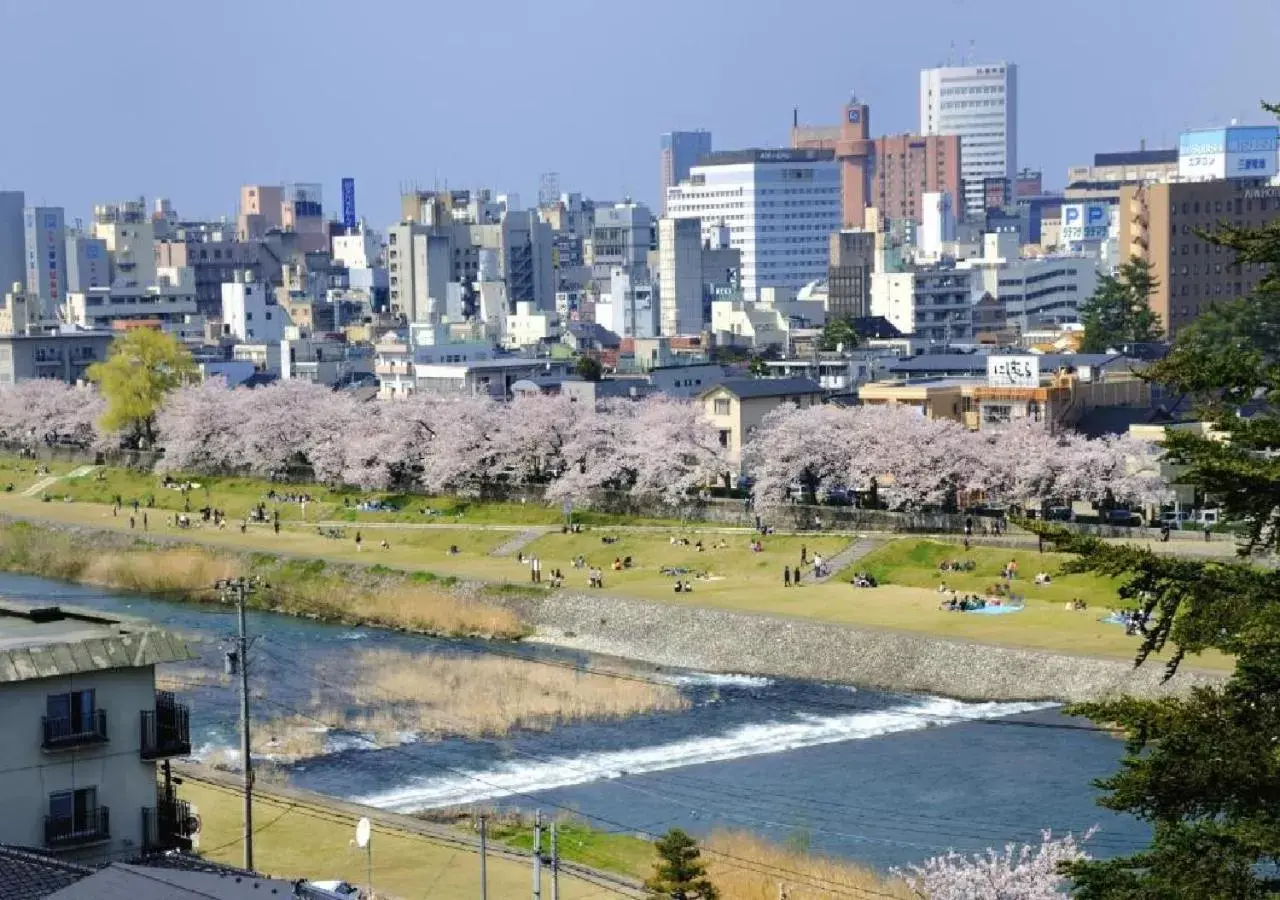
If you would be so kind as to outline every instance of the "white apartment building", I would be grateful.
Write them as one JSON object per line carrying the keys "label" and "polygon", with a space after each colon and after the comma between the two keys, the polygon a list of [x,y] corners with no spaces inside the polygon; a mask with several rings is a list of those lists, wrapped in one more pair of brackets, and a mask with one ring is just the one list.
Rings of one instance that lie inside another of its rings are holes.
{"label": "white apartment building", "polygon": [[146,287],[155,283],[157,276],[154,224],[149,217],[144,199],[116,204],[95,205],[91,236],[103,241],[110,256],[112,285],[124,288]]}
{"label": "white apartment building", "polygon": [[633,275],[632,270],[616,267],[610,272],[610,290],[595,306],[595,321],[621,337],[650,338],[659,336],[659,310],[652,283],[644,278]]}
{"label": "white apartment building", "polygon": [[871,300],[871,315],[884,317],[905,335],[909,334],[935,347],[972,341],[973,323],[971,291],[972,271],[948,266],[936,266],[900,272],[877,272],[872,275]]}
{"label": "white apartment building", "polygon": [[98,611],[54,606],[38,607],[0,601],[0,708],[4,708],[4,728],[0,730],[0,791],[5,815],[0,816],[0,844],[45,848],[86,863],[143,851],[190,847],[193,812],[168,789],[157,784],[156,760],[190,755],[189,711],[171,693],[155,690],[155,665],[197,659],[181,639],[138,620],[115,618]]}
{"label": "white apartment building", "polygon": [[187,322],[199,312],[194,270],[189,267],[154,267],[153,284],[127,286],[119,284],[106,288],[96,288],[67,294],[63,310],[67,323],[84,328],[110,328],[116,322],[155,321],[167,326]]}
{"label": "white apartment building", "polygon": [[1016,233],[989,233],[984,236],[983,256],[957,262],[957,268],[971,270],[971,301],[975,303],[988,293],[1003,306],[1005,321],[1023,331],[1042,327],[1079,322],[1079,306],[1095,292],[1098,283],[1100,258],[1096,254],[1080,253],[1021,257]]}
{"label": "white apartment building", "polygon": [[253,272],[245,272],[234,275],[235,281],[222,284],[222,302],[224,333],[242,342],[257,343],[278,343],[282,340],[285,326],[289,322],[287,312],[277,304],[274,292],[269,285],[252,282]]}
{"label": "white apartment building", "polygon": [[941,67],[922,70],[920,78],[920,135],[959,135],[961,139],[960,161],[964,198],[958,206],[969,216],[981,216],[985,211],[985,178],[1014,179],[1017,172],[1017,68],[1015,64],[1001,62],[981,66]]}
{"label": "white apartment building", "polygon": [[809,282],[828,277],[829,235],[841,228],[841,176],[833,150],[803,149],[752,149],[709,154],[691,170],[690,177],[667,192],[667,215],[673,219],[700,218],[704,240],[712,240],[723,226],[729,230],[729,245],[741,251],[741,296],[747,300],[756,300],[760,289],[771,285],[797,291]]}
{"label": "white apartment building", "polygon": [[537,309],[532,303],[521,302],[516,304],[516,312],[506,315],[503,337],[503,346],[509,349],[516,349],[536,346],[547,341],[557,341],[559,337],[559,322],[557,314]]}

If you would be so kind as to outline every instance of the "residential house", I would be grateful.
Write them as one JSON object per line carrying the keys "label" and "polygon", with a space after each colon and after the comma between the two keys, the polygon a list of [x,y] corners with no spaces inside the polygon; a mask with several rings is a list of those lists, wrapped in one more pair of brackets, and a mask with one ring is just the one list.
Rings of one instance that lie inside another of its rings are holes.
{"label": "residential house", "polygon": [[727,450],[733,473],[740,472],[742,447],[767,414],[785,403],[806,407],[823,402],[824,390],[818,383],[806,378],[776,378],[768,379],[737,378],[725,380],[699,394],[707,416],[717,430],[721,446]]}

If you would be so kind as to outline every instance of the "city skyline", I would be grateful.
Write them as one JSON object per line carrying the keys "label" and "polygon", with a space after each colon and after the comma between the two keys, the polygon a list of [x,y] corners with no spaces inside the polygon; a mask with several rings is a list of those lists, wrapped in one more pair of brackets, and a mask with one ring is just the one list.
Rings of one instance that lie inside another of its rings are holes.
{"label": "city skyline", "polygon": [[[4,1],[0,14],[17,40],[0,64],[0,77],[23,86],[11,111],[27,138],[10,142],[0,188],[25,190],[29,205],[63,206],[71,224],[95,204],[143,195],[169,197],[185,217],[233,216],[240,184],[309,181],[324,185],[326,217],[339,213],[339,179],[357,180],[359,211],[378,229],[396,219],[399,186],[491,187],[535,203],[539,174],[557,170],[562,188],[609,200],[630,197],[659,209],[656,164],[663,131],[709,129],[719,149],[786,145],[793,107],[803,122],[830,122],[853,91],[873,107],[873,136],[916,130],[920,71],[942,63],[1010,61],[1020,66],[1019,164],[1044,170],[1047,185],[1061,185],[1068,165],[1089,162],[1095,152],[1174,145],[1183,128],[1265,120],[1266,60],[1252,51],[1252,35],[1280,27],[1280,9],[1266,0],[1235,0],[1233,21],[1248,20],[1252,27],[1226,30],[1211,41],[1181,23],[1191,4],[1136,0],[1120,9],[1096,3],[1075,11],[1075,21],[1090,23],[1092,52],[1053,53],[1040,23],[1029,20],[1011,0],[991,0],[979,16],[973,3],[939,0],[905,26],[896,10],[826,2],[798,25],[791,53],[755,55],[779,41],[776,23],[752,15],[724,19],[711,9],[658,3],[624,31],[631,52],[654,60],[634,79],[592,77],[598,54],[564,50],[583,74],[563,91],[566,65],[552,62],[558,48],[604,48],[619,35],[616,23],[582,0],[570,0],[553,20],[539,8],[510,1],[480,29],[458,9],[419,9],[410,3],[383,3],[362,18],[327,0],[311,4],[223,4],[214,17],[142,0],[126,11],[88,6],[70,23],[47,5]],[[436,54],[445,91],[435,91],[418,54],[385,53],[392,19],[399,34],[443,32],[469,36]],[[111,49],[114,86],[96,78],[104,47]],[[803,59],[804,66],[742,64],[752,59]],[[873,35],[856,55],[846,52],[851,34]],[[541,69],[516,62],[523,51],[548,63]],[[1129,39],[1153,50],[1147,55],[1126,50]],[[539,95],[537,71],[545,71],[547,90]],[[404,102],[421,110],[406,119]],[[673,65],[683,54],[697,65]]]}

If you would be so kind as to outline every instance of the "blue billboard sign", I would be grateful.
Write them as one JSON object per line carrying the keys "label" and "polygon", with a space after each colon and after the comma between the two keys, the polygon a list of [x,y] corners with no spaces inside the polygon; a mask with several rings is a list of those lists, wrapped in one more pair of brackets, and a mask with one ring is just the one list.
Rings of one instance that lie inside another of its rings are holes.
{"label": "blue billboard sign", "polygon": [[357,224],[355,198],[355,183],[354,178],[342,178],[341,185],[342,211],[342,218],[344,226],[349,229],[355,228]]}

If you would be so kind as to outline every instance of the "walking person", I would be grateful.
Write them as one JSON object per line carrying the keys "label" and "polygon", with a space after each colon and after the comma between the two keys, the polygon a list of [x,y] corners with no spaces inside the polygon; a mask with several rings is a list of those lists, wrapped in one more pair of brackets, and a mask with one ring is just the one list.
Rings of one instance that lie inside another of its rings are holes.
{"label": "walking person", "polygon": [[802,544],[800,552],[800,560],[801,566],[807,565],[808,561],[807,549],[807,545]]}
{"label": "walking person", "polygon": [[541,583],[541,559],[535,556],[533,560],[534,576],[535,583]]}
{"label": "walking person", "polygon": [[143,512],[142,517],[143,530],[147,531],[149,527],[148,514],[145,512]]}
{"label": "walking person", "polygon": [[131,529],[135,529],[135,518],[132,514],[129,518],[129,524]]}
{"label": "walking person", "polygon": [[792,583],[792,577],[791,568],[788,566],[784,566],[784,587],[790,587]]}
{"label": "walking person", "polygon": [[1211,529],[1209,524],[1205,524],[1203,531],[1205,543],[1211,541]]}
{"label": "walking person", "polygon": [[358,553],[362,550],[362,534],[357,530],[355,537],[355,544]]}

